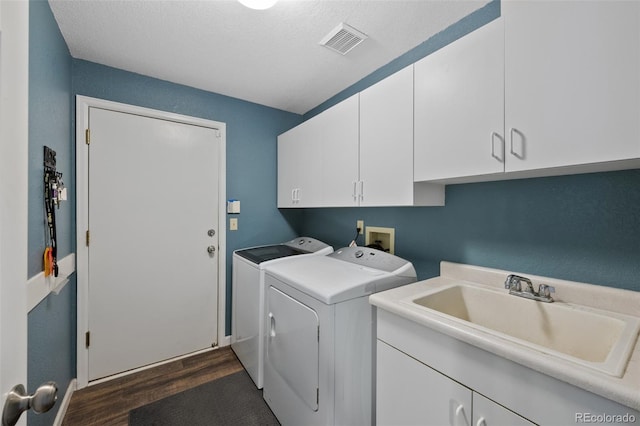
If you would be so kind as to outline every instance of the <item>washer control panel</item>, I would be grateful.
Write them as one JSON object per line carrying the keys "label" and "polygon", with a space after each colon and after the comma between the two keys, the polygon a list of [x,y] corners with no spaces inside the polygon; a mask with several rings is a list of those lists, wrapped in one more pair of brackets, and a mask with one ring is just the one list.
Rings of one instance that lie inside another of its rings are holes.
{"label": "washer control panel", "polygon": [[319,251],[330,246],[325,243],[310,237],[299,237],[285,243],[284,244],[288,246],[305,252],[312,253]]}
{"label": "washer control panel", "polygon": [[394,255],[376,249],[356,246],[357,247],[348,247],[342,248],[327,256],[344,261],[388,272],[394,272],[410,262]]}

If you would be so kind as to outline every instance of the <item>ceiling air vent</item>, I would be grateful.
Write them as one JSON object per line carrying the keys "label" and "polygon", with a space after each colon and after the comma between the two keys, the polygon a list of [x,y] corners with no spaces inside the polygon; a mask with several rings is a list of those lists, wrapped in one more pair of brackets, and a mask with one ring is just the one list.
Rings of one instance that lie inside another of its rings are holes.
{"label": "ceiling air vent", "polygon": [[363,41],[368,38],[365,34],[355,29],[344,23],[341,23],[320,41],[320,44],[343,55],[347,53]]}

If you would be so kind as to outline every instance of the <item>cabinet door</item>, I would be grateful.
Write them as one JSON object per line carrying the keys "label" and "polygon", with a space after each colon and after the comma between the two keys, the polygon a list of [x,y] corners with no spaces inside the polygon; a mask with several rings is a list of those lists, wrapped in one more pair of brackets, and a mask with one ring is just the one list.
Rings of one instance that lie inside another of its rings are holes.
{"label": "cabinet door", "polygon": [[527,170],[635,158],[640,156],[640,1],[510,1],[502,3],[502,14],[505,20],[505,99],[507,142],[506,171]]}
{"label": "cabinet door", "polygon": [[377,425],[436,425],[469,426],[471,419],[471,405],[472,393],[469,389],[441,374],[378,339],[377,344],[376,414]]}
{"label": "cabinet door", "polygon": [[279,208],[295,207],[295,191],[298,186],[298,154],[297,149],[300,144],[299,137],[300,129],[296,127],[283,134],[278,136],[277,159],[277,192],[277,204]]}
{"label": "cabinet door", "polygon": [[515,426],[533,426],[533,423],[515,413],[477,393],[473,392],[473,426],[500,426],[504,425]]}
{"label": "cabinet door", "polygon": [[504,21],[499,18],[417,62],[415,68],[415,181],[439,180],[504,172]]}
{"label": "cabinet door", "polygon": [[321,129],[320,123],[312,119],[302,123],[299,127],[301,130],[299,137],[295,158],[297,170],[298,190],[296,193],[296,207],[317,207],[322,205],[322,194],[323,190],[321,176],[323,170],[323,166],[319,159],[321,157],[322,147],[319,141]]}
{"label": "cabinet door", "polygon": [[313,207],[320,204],[322,192],[319,176],[321,172],[320,155],[321,145],[315,141],[318,137],[315,122],[310,120],[278,136],[278,166],[278,196],[278,208],[293,207]]}
{"label": "cabinet door", "polygon": [[355,192],[355,187],[358,180],[358,140],[359,136],[358,123],[359,95],[357,94],[322,112],[308,121],[312,121],[316,127],[314,143],[321,148],[321,155],[313,159],[321,164],[321,174],[313,179],[319,179],[322,189],[322,195],[319,207],[329,207],[352,206],[357,205],[357,198]]}
{"label": "cabinet door", "polygon": [[360,142],[359,146],[360,160],[359,174],[360,182],[359,194],[360,206],[413,205],[413,67],[410,66],[379,82],[360,93]]}

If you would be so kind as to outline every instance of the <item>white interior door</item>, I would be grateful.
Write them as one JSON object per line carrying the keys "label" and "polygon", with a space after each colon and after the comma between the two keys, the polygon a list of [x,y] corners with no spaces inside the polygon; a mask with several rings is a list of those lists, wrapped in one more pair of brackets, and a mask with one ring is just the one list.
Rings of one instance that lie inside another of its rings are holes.
{"label": "white interior door", "polygon": [[[0,407],[4,406],[5,397],[14,385],[23,384],[26,388],[27,372],[27,305],[26,301],[27,257],[28,129],[28,2],[10,2],[0,1]],[[22,414],[19,424],[26,425],[26,414]]]}
{"label": "white interior door", "polygon": [[[207,348],[217,343],[218,274],[219,263],[218,236],[225,229],[218,229],[218,171],[220,160],[219,136],[215,129],[98,108],[89,108],[88,220],[90,235],[88,250],[88,328],[91,336],[88,350],[88,379],[92,380]],[[209,246],[217,251],[208,253]]]}

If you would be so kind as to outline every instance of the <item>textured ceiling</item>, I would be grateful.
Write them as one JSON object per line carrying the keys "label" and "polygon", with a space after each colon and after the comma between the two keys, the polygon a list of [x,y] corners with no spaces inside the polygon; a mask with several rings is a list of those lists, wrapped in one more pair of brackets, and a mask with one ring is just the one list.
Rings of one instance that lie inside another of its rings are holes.
{"label": "textured ceiling", "polygon": [[[346,0],[280,0],[273,8],[261,11],[248,9],[234,0],[49,0],[52,10],[73,57],[301,114],[308,111],[487,3],[480,0]],[[320,40],[343,21],[370,37],[344,57],[318,44]]]}

